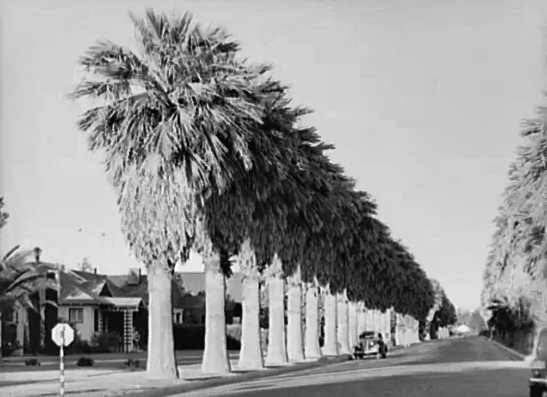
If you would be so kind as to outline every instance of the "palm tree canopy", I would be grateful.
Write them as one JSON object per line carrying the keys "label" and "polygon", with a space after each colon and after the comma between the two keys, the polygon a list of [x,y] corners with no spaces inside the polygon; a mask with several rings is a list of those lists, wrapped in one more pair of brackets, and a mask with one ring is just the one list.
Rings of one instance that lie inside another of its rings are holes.
{"label": "palm tree canopy", "polygon": [[252,158],[248,143],[262,122],[264,110],[270,97],[276,97],[283,88],[267,77],[269,65],[252,65],[237,57],[239,46],[224,30],[216,28],[205,29],[188,13],[179,18],[171,18],[148,9],[143,18],[131,16],[136,33],[139,53],[110,42],[100,42],[91,47],[79,62],[83,69],[83,77],[72,93],[73,98],[86,98],[98,103],[84,113],[77,124],[87,135],[90,149],[105,153],[105,165],[118,192],[124,232],[137,257],[146,263],[153,258],[165,255],[172,261],[177,254],[186,252],[195,241],[196,213],[201,205],[201,198],[216,190],[222,190],[241,169],[249,170],[256,159]]}

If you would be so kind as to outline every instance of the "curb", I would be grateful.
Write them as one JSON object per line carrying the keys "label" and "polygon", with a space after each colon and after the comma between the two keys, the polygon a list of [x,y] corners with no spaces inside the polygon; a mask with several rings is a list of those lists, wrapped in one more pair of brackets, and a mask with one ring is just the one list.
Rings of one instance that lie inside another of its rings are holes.
{"label": "curb", "polygon": [[492,339],[482,336],[485,340],[489,341],[502,350],[511,360],[516,361],[524,361],[526,357],[526,356],[520,353],[515,350],[504,345]]}
{"label": "curb", "polygon": [[303,362],[288,366],[274,368],[269,370],[257,370],[242,374],[242,375],[202,381],[196,380],[191,383],[184,385],[145,389],[128,393],[124,393],[116,394],[116,396],[133,397],[161,397],[193,391],[239,383],[281,375],[288,373],[297,372],[352,360],[349,355],[341,355],[332,357],[324,357],[314,362],[309,363]]}

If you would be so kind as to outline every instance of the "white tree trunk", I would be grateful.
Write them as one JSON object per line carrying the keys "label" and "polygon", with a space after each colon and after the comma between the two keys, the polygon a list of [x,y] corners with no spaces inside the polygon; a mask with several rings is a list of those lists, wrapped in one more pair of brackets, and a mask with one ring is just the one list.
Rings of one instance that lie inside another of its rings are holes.
{"label": "white tree trunk", "polygon": [[366,331],[366,312],[365,308],[363,304],[361,304],[359,308],[358,315],[358,336],[365,331]]}
{"label": "white tree trunk", "polygon": [[2,331],[2,314],[0,311],[0,362],[3,355],[2,347],[3,345],[3,341],[2,336],[3,338]]}
{"label": "white tree trunk", "polygon": [[358,342],[358,308],[356,303],[350,301],[349,306],[348,326],[349,328],[348,332],[349,344],[351,350]]}
{"label": "white tree trunk", "polygon": [[220,265],[220,257],[217,253],[213,252],[204,257],[205,279],[206,296],[205,297],[205,345],[201,369],[203,373],[212,374],[222,374],[229,373],[231,369],[227,350],[226,333],[225,306],[225,278]]}
{"label": "white tree trunk", "polygon": [[306,309],[305,348],[305,359],[318,359],[322,357],[319,341],[319,306],[318,287],[314,284],[309,284],[306,293]]}
{"label": "white tree trunk", "polygon": [[372,331],[374,330],[373,319],[373,313],[371,309],[367,308],[366,309],[365,314],[366,322],[365,320],[366,331]]}
{"label": "white tree trunk", "polygon": [[174,348],[171,293],[172,287],[171,277],[166,266],[156,260],[151,262],[148,268],[148,281],[149,303],[148,311],[149,319],[148,351],[147,360],[147,373],[153,377],[170,378],[177,378],[177,371]]}
{"label": "white tree trunk", "polygon": [[293,362],[304,361],[302,330],[302,290],[299,271],[297,273],[289,278],[288,283],[288,315],[287,338],[287,351],[289,361]]}
{"label": "white tree trunk", "polygon": [[348,302],[345,294],[337,294],[338,303],[337,307],[338,311],[338,328],[337,330],[338,342],[340,345],[340,354],[351,354],[351,350],[349,345],[348,332]]}
{"label": "white tree trunk", "polygon": [[323,355],[328,356],[335,356],[339,355],[339,351],[337,337],[337,298],[327,290],[324,296],[324,308],[325,312],[324,333],[324,338]]}
{"label": "white tree trunk", "polygon": [[269,319],[268,346],[266,362],[267,365],[286,365],[288,362],[286,347],[285,328],[284,297],[284,281],[282,277],[282,265],[280,260],[275,254],[273,262],[268,271],[267,281],[268,285],[269,307]]}
{"label": "white tree trunk", "polygon": [[388,313],[386,310],[385,312],[381,312],[381,316],[382,322],[381,320],[382,326],[381,331],[383,338],[384,336],[384,341],[388,342],[388,320],[387,315],[388,317]]}
{"label": "white tree trunk", "polygon": [[238,258],[238,262],[240,270],[243,274],[242,289],[243,300],[242,305],[242,327],[241,346],[238,367],[242,369],[255,370],[264,368],[263,354],[261,346],[260,315],[260,296],[259,283],[260,277],[256,263],[256,257],[250,245],[250,241],[246,240],[242,245]]}

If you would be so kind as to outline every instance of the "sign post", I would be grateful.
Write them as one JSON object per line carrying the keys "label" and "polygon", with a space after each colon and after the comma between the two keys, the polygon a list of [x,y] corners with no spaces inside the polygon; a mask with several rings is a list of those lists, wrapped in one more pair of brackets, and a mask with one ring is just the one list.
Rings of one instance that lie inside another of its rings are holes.
{"label": "sign post", "polygon": [[52,330],[52,340],[60,347],[60,351],[59,355],[60,359],[60,366],[59,389],[59,395],[62,397],[64,396],[65,389],[64,368],[64,347],[69,345],[73,341],[74,337],[74,331],[68,324],[62,323],[58,323]]}

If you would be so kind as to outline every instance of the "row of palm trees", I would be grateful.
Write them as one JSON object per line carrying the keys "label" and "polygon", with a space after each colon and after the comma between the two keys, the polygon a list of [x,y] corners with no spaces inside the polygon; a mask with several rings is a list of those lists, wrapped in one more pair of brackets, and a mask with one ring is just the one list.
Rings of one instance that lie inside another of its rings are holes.
{"label": "row of palm trees", "polygon": [[[310,110],[292,105],[285,85],[271,77],[269,65],[252,64],[238,56],[239,44],[220,28],[202,28],[188,13],[176,20],[148,9],[143,18],[132,15],[139,53],[106,41],[95,44],[81,57],[82,77],[70,97],[91,99],[93,105],[80,116],[78,126],[87,136],[90,150],[103,154],[106,171],[117,195],[123,232],[136,257],[148,267],[150,323],[147,372],[171,378],[177,375],[173,346],[170,280],[175,263],[186,261],[192,248],[203,257],[206,285],[206,331],[202,370],[213,374],[231,371],[226,348],[225,311],[225,279],[231,275],[231,266],[236,261],[244,274],[242,341],[240,366],[257,369],[264,365],[260,343],[259,310],[260,282],[267,284],[269,298],[269,333],[266,363],[275,364],[320,357],[318,299],[320,292],[325,298],[325,345],[322,353],[329,355],[349,351],[359,327],[357,307],[384,312],[390,308],[403,317],[409,329],[417,329],[418,320],[426,317],[436,301],[431,283],[408,250],[376,216],[376,205],[368,193],[356,189],[355,181],[344,173],[342,166],[332,163],[327,154],[334,146],[324,143],[316,130],[301,123]],[[288,323],[285,329],[284,295],[288,294]],[[417,332],[406,331],[408,343],[417,338]],[[305,314],[300,310],[305,297]]]}
{"label": "row of palm trees", "polygon": [[[502,204],[495,222],[496,229],[492,239],[491,248],[485,268],[483,278],[482,304],[485,315],[492,314],[491,324],[497,324],[497,328],[512,327],[522,323],[521,318],[524,312],[529,313],[535,324],[546,324],[547,320],[546,314],[547,264],[547,237],[546,233],[547,217],[547,107],[541,105],[537,112],[537,116],[522,123],[522,146],[518,147],[516,160],[511,164],[509,172],[509,183],[505,190]],[[530,307],[523,310],[523,302],[530,302]],[[499,330],[502,332],[513,331],[510,329]],[[512,318],[508,319],[506,314],[511,314]]]}

